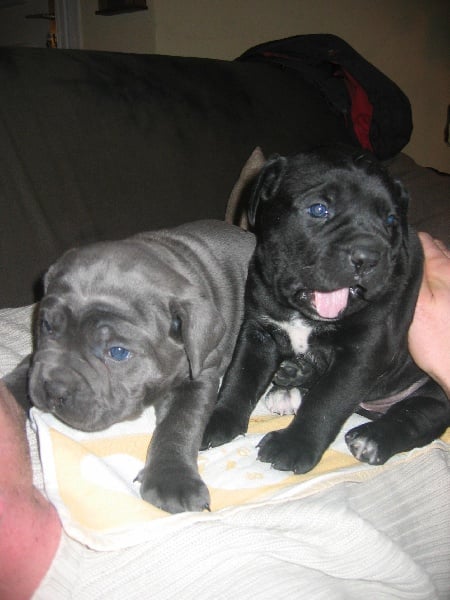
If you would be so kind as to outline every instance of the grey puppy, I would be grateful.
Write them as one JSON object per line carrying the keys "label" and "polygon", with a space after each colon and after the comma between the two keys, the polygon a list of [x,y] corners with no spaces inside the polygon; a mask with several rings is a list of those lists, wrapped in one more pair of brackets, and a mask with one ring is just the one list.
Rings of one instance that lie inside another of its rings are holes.
{"label": "grey puppy", "polygon": [[[101,430],[117,422],[137,418],[146,406],[154,404],[157,424],[149,449],[145,466],[138,476],[142,498],[171,513],[201,510],[209,507],[209,491],[198,473],[197,458],[203,432],[216,400],[220,380],[230,360],[242,317],[244,290],[248,263],[254,248],[254,237],[236,227],[217,221],[200,221],[171,229],[141,234],[121,241],[98,243],[69,251],[49,269],[45,279],[45,295],[39,307],[37,346],[31,361],[28,391],[33,404],[71,426],[84,431]],[[23,365],[7,382],[16,394],[20,388],[18,380],[24,373]]]}

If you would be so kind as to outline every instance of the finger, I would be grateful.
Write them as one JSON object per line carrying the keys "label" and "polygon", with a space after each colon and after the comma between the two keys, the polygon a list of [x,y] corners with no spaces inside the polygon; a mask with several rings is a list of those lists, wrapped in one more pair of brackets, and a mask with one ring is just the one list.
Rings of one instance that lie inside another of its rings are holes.
{"label": "finger", "polygon": [[423,232],[419,232],[419,236],[424,252],[425,256],[430,258],[439,257],[443,255],[450,259],[450,252],[444,243],[440,240],[434,239],[427,233]]}
{"label": "finger", "polygon": [[433,240],[435,244],[443,253],[447,258],[450,258],[450,249],[445,245],[443,241],[436,239]]}

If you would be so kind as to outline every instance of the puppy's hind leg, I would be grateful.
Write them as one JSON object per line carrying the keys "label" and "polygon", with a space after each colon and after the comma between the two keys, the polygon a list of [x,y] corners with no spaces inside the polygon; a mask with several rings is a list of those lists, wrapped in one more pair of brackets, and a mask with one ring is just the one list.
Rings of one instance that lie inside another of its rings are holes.
{"label": "puppy's hind leg", "polygon": [[325,370],[328,364],[319,353],[311,354],[306,355],[298,355],[291,359],[284,360],[280,365],[273,378],[273,384],[265,394],[264,399],[267,408],[273,413],[283,415],[296,414],[300,408],[302,397],[308,392],[310,388]]}
{"label": "puppy's hind leg", "polygon": [[297,388],[286,388],[275,385],[271,385],[268,391],[263,395],[264,402],[268,410],[274,414],[283,415],[289,415],[296,414],[301,404],[301,391]]}
{"label": "puppy's hind leg", "polygon": [[387,412],[375,421],[363,424],[347,432],[345,439],[348,446],[353,455],[360,461],[375,465],[383,464],[395,454],[424,446],[441,436],[450,425],[450,404],[444,393],[431,379],[419,390],[417,394],[399,402],[391,407]]}

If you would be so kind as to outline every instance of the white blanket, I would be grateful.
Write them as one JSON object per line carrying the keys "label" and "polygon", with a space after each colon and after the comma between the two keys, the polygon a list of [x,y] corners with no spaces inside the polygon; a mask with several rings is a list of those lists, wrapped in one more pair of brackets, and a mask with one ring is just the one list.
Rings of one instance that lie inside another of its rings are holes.
{"label": "white blanket", "polygon": [[[66,532],[75,539],[96,550],[113,550],[150,540],[156,527],[177,527],[187,521],[208,522],[214,519],[216,512],[226,508],[260,502],[270,502],[310,493],[312,489],[323,488],[336,477],[348,479],[366,470],[373,474],[373,469],[355,460],[349,453],[341,435],[317,468],[307,475],[299,476],[273,469],[268,464],[257,461],[256,445],[266,431],[280,428],[288,424],[290,417],[255,416],[251,421],[249,433],[221,447],[201,452],[199,458],[199,470],[210,491],[212,513],[184,514],[168,519],[169,515],[142,500],[139,494],[139,484],[133,481],[144,464],[147,449],[155,424],[154,411],[150,408],[137,420],[116,425],[102,432],[85,433],[70,429],[52,416],[33,409],[32,417],[38,437],[46,493],[57,509]],[[354,416],[350,421],[359,422],[360,418]]]}
{"label": "white blanket", "polygon": [[[141,500],[133,480],[142,463],[154,421],[151,409],[134,423],[120,424],[97,434],[85,434],[69,429],[50,416],[33,409],[33,419],[41,451],[45,491],[60,513],[65,533],[51,569],[35,595],[35,599],[143,599],[271,599],[275,597],[312,599],[446,599],[450,597],[450,446],[444,441],[437,441],[427,447],[395,457],[382,467],[368,467],[350,457],[341,435],[314,471],[304,477],[278,472],[257,461],[255,444],[266,431],[286,425],[287,419],[255,414],[248,434],[223,447],[200,453],[199,468],[212,493],[212,513],[165,514]],[[9,371],[31,348],[30,328],[31,308],[0,311],[0,376]],[[40,469],[35,432],[30,429],[29,436],[37,482]],[[346,428],[355,424],[359,418],[353,417]]]}

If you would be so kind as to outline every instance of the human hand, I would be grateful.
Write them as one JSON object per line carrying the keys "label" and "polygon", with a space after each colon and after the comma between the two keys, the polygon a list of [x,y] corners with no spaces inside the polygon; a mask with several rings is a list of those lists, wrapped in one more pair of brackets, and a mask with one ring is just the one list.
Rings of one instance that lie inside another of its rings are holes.
{"label": "human hand", "polygon": [[423,247],[425,257],[423,278],[412,324],[409,331],[409,349],[412,356],[417,365],[439,383],[449,397],[450,395],[450,251],[442,242],[435,240],[428,234],[421,232],[419,236]]}

